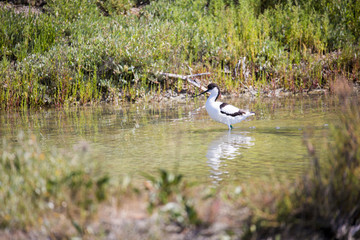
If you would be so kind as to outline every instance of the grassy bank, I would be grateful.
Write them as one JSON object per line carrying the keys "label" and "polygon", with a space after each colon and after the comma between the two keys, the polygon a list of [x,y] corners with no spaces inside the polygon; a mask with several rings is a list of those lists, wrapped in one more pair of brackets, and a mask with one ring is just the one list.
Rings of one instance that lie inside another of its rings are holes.
{"label": "grassy bank", "polygon": [[207,72],[212,74],[199,80],[205,84],[210,81],[216,81],[225,91],[242,92],[249,87],[267,91],[279,88],[295,92],[305,91],[316,88],[329,88],[332,81],[340,75],[351,81],[357,82],[359,78],[360,1],[274,1],[266,2],[253,0],[233,1],[218,0],[176,1],[115,1],[99,0],[85,1],[49,0],[42,7],[20,9],[3,2],[0,11],[1,26],[0,31],[0,105],[2,109],[15,107],[66,106],[73,104],[85,104],[102,101],[132,101],[140,98],[147,99],[154,94],[170,88],[179,92],[184,89],[195,91],[181,80],[164,78],[158,72],[168,72],[186,75]]}

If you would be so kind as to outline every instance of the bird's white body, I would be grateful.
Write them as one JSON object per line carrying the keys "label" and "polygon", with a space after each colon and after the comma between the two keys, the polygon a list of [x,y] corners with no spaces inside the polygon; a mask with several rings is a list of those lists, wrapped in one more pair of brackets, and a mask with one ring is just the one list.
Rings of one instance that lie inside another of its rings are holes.
{"label": "bird's white body", "polygon": [[254,115],[255,115],[255,113],[247,111],[248,110],[242,110],[234,106],[225,103],[219,102],[216,101],[220,94],[220,91],[216,84],[209,84],[208,88],[209,89],[203,93],[208,92],[211,94],[207,100],[205,106],[208,113],[211,118],[216,121],[227,125],[231,131],[232,127],[232,124],[238,123],[244,120],[248,117]]}

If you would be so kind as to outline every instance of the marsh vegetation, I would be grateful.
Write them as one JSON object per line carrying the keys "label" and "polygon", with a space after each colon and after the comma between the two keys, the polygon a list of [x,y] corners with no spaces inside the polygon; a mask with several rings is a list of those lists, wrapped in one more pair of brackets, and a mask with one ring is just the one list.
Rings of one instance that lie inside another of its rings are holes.
{"label": "marsh vegetation", "polygon": [[51,0],[46,1],[34,1],[38,4],[21,11],[10,3],[2,2],[0,12],[1,28],[0,48],[0,101],[2,109],[15,107],[61,106],[93,103],[101,101],[133,101],[139,99],[150,100],[168,88],[178,92],[196,90],[179,80],[165,78],[158,73],[167,72],[186,75],[207,72],[211,72],[210,76],[198,80],[204,84],[213,80],[226,92],[241,92],[254,88],[258,94],[281,88],[285,91],[301,92],[319,88],[331,89],[333,80],[344,75],[351,83],[359,80],[359,1],[252,1],[199,0],[159,1],[102,0],[84,1]]}

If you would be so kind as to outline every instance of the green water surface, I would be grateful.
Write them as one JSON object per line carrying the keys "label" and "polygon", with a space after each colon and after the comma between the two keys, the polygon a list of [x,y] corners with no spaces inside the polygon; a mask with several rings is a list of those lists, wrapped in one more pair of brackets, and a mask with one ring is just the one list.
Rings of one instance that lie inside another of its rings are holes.
{"label": "green water surface", "polygon": [[228,99],[227,102],[256,112],[256,116],[234,125],[235,129],[229,132],[226,125],[214,122],[208,116],[204,107],[205,98],[191,100],[187,103],[174,103],[162,104],[156,103],[76,108],[67,110],[59,109],[28,111],[0,112],[0,134],[2,138],[15,143],[19,131],[36,134],[44,150],[50,150],[55,147],[67,151],[80,142],[92,153],[92,160],[97,161],[114,176],[129,176],[136,181],[143,181],[142,173],[156,173],[159,168],[182,173],[187,180],[216,185],[252,181],[259,179],[294,178],[308,169],[309,160],[303,140],[304,132],[311,132],[312,138],[318,148],[323,147],[331,123],[339,110],[337,102],[334,98],[325,96],[315,97],[296,97],[277,99]]}

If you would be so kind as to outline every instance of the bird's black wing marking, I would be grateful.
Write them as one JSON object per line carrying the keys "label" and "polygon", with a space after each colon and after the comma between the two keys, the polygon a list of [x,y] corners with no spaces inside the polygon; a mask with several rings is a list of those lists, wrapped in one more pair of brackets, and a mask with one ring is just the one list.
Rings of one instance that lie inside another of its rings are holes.
{"label": "bird's black wing marking", "polygon": [[229,113],[223,112],[225,111],[219,111],[222,113],[226,115],[236,117],[236,116],[240,116],[246,113],[240,110],[237,112],[229,114],[231,113]]}
{"label": "bird's black wing marking", "polygon": [[220,109],[221,109],[228,105],[227,103],[223,103],[220,105]]}
{"label": "bird's black wing marking", "polygon": [[246,111],[244,111],[240,109],[236,110],[238,111],[233,112],[229,113],[231,112],[227,112],[223,110],[226,106],[230,106],[236,109],[235,107],[230,105],[226,103],[222,103],[220,106],[220,112],[223,114],[230,116],[237,117],[235,116],[240,116],[246,113],[244,112]]}

